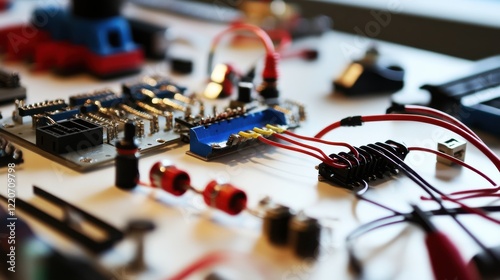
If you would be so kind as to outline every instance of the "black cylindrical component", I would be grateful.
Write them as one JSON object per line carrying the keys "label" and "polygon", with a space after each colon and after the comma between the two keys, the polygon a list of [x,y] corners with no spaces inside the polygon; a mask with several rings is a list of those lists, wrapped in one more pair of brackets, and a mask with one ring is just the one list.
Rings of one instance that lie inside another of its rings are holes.
{"label": "black cylindrical component", "polygon": [[251,95],[253,90],[253,83],[249,82],[239,82],[238,85],[238,96],[237,101],[244,103],[248,103],[252,101],[251,99]]}
{"label": "black cylindrical component", "polygon": [[123,0],[72,0],[72,6],[71,11],[74,16],[90,19],[100,19],[112,17],[120,15],[120,11]]}
{"label": "black cylindrical component", "polygon": [[290,244],[293,249],[294,253],[298,256],[302,258],[314,258],[318,256],[320,243],[321,227],[318,221],[303,214],[297,214],[290,222]]}
{"label": "black cylindrical component", "polygon": [[135,124],[130,121],[125,124],[125,137],[115,143],[117,154],[115,158],[115,184],[118,188],[125,189],[131,189],[136,186],[139,180],[139,175],[138,162],[139,158],[138,149],[138,144],[135,138]]}
{"label": "black cylindrical component", "polygon": [[288,231],[289,224],[292,214],[289,208],[285,206],[277,204],[274,204],[269,206],[265,213],[263,224],[263,233],[272,244],[277,245],[286,245],[288,241]]}

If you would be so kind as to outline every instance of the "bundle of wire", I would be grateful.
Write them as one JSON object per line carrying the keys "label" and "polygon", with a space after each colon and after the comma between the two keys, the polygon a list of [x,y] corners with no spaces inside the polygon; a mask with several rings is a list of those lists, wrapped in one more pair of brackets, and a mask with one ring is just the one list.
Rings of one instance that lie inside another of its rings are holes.
{"label": "bundle of wire", "polygon": [[[407,105],[396,108],[406,114],[393,114],[350,117],[332,124],[323,129],[314,137],[309,137],[296,134],[286,130],[271,126],[266,127],[270,130],[254,129],[253,133],[241,135],[256,138],[266,144],[311,156],[334,168],[342,168],[346,166],[333,160],[317,147],[302,143],[281,134],[285,134],[298,139],[331,145],[343,146],[350,149],[354,156],[359,157],[357,150],[349,143],[327,141],[320,139],[329,132],[342,126],[358,126],[365,122],[388,121],[413,121],[426,123],[445,128],[460,135],[475,146],[500,170],[500,159],[473,131],[455,118],[437,110],[421,106],[411,106]],[[474,214],[500,225],[500,220],[488,216],[484,211],[498,211],[500,207],[488,208],[472,208],[459,201],[468,198],[498,196],[499,186],[495,181],[476,168],[462,161],[441,152],[421,147],[409,147],[409,151],[421,151],[435,154],[461,165],[475,172],[489,182],[494,188],[460,191],[449,195],[442,192],[433,186],[424,179],[401,159],[390,151],[382,147],[374,145],[365,146],[372,153],[384,158],[396,166],[427,193],[430,197],[421,197],[425,200],[432,200],[438,203],[440,210],[425,214],[448,215],[471,237],[478,246],[488,253],[489,249],[456,218],[456,214],[463,213]],[[412,215],[399,212],[372,201],[370,202],[393,212],[394,215],[380,219],[361,227],[350,234],[347,240],[351,258],[351,264],[355,272],[361,273],[361,266],[353,251],[352,243],[357,237],[376,229],[393,224],[407,221],[416,222]],[[447,250],[452,261],[448,260],[450,264],[450,269],[443,272],[439,265],[432,265],[437,279],[444,274],[447,277],[466,270],[458,252],[447,238],[443,234],[438,234],[439,238],[434,243],[446,244]],[[443,205],[442,200],[451,201],[459,205],[459,209],[448,209]],[[271,135],[275,138],[288,142],[294,145],[286,145],[270,139]],[[500,266],[500,260],[490,251],[489,256]],[[463,279],[475,279],[472,273],[460,276]],[[451,197],[457,195],[467,195],[459,198]],[[358,195],[358,198],[368,201],[368,199]],[[428,251],[432,258],[435,253]]]}
{"label": "bundle of wire", "polygon": [[[420,147],[409,147],[409,151],[422,151],[436,154],[461,165],[475,172],[487,180],[494,188],[461,191],[447,195],[430,184],[399,158],[388,150],[380,147],[370,147],[371,151],[386,159],[394,164],[430,196],[422,199],[432,199],[440,205],[440,212],[431,212],[426,215],[448,215],[468,234],[481,249],[487,253],[496,264],[500,266],[500,259],[492,252],[456,218],[456,214],[463,213],[476,214],[492,222],[500,224],[499,220],[490,217],[483,211],[498,211],[500,207],[494,207],[472,208],[460,202],[461,199],[491,196],[498,196],[499,185],[489,177],[477,169],[461,161],[437,151]],[[416,121],[431,124],[445,128],[454,132],[466,139],[476,147],[500,170],[500,159],[492,150],[488,148],[474,132],[458,120],[442,112],[422,106],[407,106],[398,107],[397,110],[408,114],[394,114],[350,117],[329,125],[314,136],[320,138],[336,128],[343,126],[358,126],[365,122],[386,121]],[[406,221],[413,221],[411,215],[401,213],[371,201],[370,202],[394,213],[394,215],[382,218],[362,226],[350,234],[347,238],[351,266],[356,273],[362,273],[361,265],[353,251],[353,240],[362,235],[382,227]],[[459,275],[460,279],[475,279],[474,273],[470,271],[464,275],[457,274],[457,267],[464,269],[464,265],[457,256],[459,252],[455,249],[449,249],[454,252],[449,254],[447,259],[448,263],[456,261],[454,268],[443,273],[448,276]],[[459,205],[459,209],[448,209],[444,207],[441,199],[451,201]],[[441,269],[438,264],[433,263],[433,269],[437,279],[444,275],[438,271]],[[468,195],[458,199],[450,197],[450,195]],[[368,199],[358,196],[365,201],[369,201]],[[429,251],[432,260],[433,253]],[[434,194],[439,194],[440,198]],[[423,116],[418,114],[428,115]]]}

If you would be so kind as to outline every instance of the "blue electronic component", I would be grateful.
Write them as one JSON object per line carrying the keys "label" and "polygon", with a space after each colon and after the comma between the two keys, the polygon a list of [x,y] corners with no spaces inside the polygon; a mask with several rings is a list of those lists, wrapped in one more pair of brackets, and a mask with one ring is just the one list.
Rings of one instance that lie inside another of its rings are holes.
{"label": "blue electronic component", "polygon": [[107,56],[119,53],[135,51],[139,48],[133,41],[131,35],[131,31],[127,20],[120,16],[96,20],[71,16],[68,11],[60,8],[50,7],[37,8],[33,13],[32,23],[37,27],[50,33],[52,39],[58,41],[67,40],[76,45],[83,45],[95,54],[102,56]]}
{"label": "blue electronic component", "polygon": [[272,108],[261,111],[244,115],[231,119],[227,119],[207,125],[202,125],[194,127],[190,129],[190,149],[189,153],[195,156],[208,160],[240,149],[254,142],[249,140],[234,142],[228,145],[228,141],[231,135],[236,135],[241,131],[251,130],[255,127],[264,127],[268,124],[277,125],[287,125],[287,119],[285,114]]}
{"label": "blue electronic component", "polygon": [[464,97],[460,100],[460,109],[459,114],[460,118],[465,124],[480,128],[497,136],[500,136],[500,126],[498,125],[500,122],[500,86],[486,89]]}

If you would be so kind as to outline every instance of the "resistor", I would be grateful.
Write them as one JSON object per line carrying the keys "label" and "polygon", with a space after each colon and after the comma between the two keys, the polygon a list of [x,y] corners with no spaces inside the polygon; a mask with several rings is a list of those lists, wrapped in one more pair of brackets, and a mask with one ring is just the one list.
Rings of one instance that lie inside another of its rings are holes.
{"label": "resistor", "polygon": [[203,192],[203,196],[205,203],[209,206],[220,210],[228,214],[233,215],[237,215],[246,208],[247,198],[246,194],[241,190],[237,188],[230,184],[220,184],[214,180],[209,182]]}
{"label": "resistor", "polygon": [[184,171],[178,169],[167,161],[166,160],[155,163],[150,170],[149,176],[152,187],[160,188],[171,194],[176,196],[180,196],[184,194],[190,188],[190,178],[188,174]]}

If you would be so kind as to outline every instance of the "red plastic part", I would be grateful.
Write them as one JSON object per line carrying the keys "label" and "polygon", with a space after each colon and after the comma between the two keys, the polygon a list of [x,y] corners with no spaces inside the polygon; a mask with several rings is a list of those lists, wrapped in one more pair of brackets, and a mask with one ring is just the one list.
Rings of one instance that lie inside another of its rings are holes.
{"label": "red plastic part", "polygon": [[0,29],[0,50],[6,53],[6,58],[9,60],[33,59],[36,70],[42,70],[55,69],[61,72],[80,70],[86,70],[93,74],[102,77],[114,76],[119,74],[137,71],[140,69],[144,61],[143,51],[139,49],[128,52],[124,52],[106,56],[101,56],[91,52],[90,50],[82,46],[72,44],[68,42],[55,41],[50,38],[50,34],[44,31],[37,29],[30,25],[18,25]]}
{"label": "red plastic part", "polygon": [[50,35],[46,32],[38,29],[30,25],[21,25],[10,26],[6,28],[0,29],[0,50],[6,53],[6,60],[20,60],[33,58],[36,49],[41,43],[50,41]]}
{"label": "red plastic part", "polygon": [[243,211],[246,207],[247,199],[246,193],[230,184],[219,184],[214,180],[209,182],[203,192],[203,196],[205,203],[209,206],[220,210],[228,214],[232,215],[236,215]]}
{"label": "red plastic part", "polygon": [[265,60],[265,64],[262,75],[264,80],[277,80],[279,76],[277,66],[278,68],[278,63],[280,56],[280,54],[276,52],[269,54],[267,54]]}
{"label": "red plastic part", "polygon": [[465,280],[478,280],[479,278],[476,271],[470,269],[463,260],[458,250],[444,234],[440,232],[432,232],[427,235],[426,240],[426,244],[430,259],[435,279],[440,280],[450,279]]}
{"label": "red plastic part", "polygon": [[174,166],[165,161],[161,161],[154,164],[150,170],[150,182],[153,187],[161,188],[167,192],[172,194],[176,196],[180,196],[184,194],[188,189],[190,185],[190,178],[188,174],[184,171],[178,169]]}

